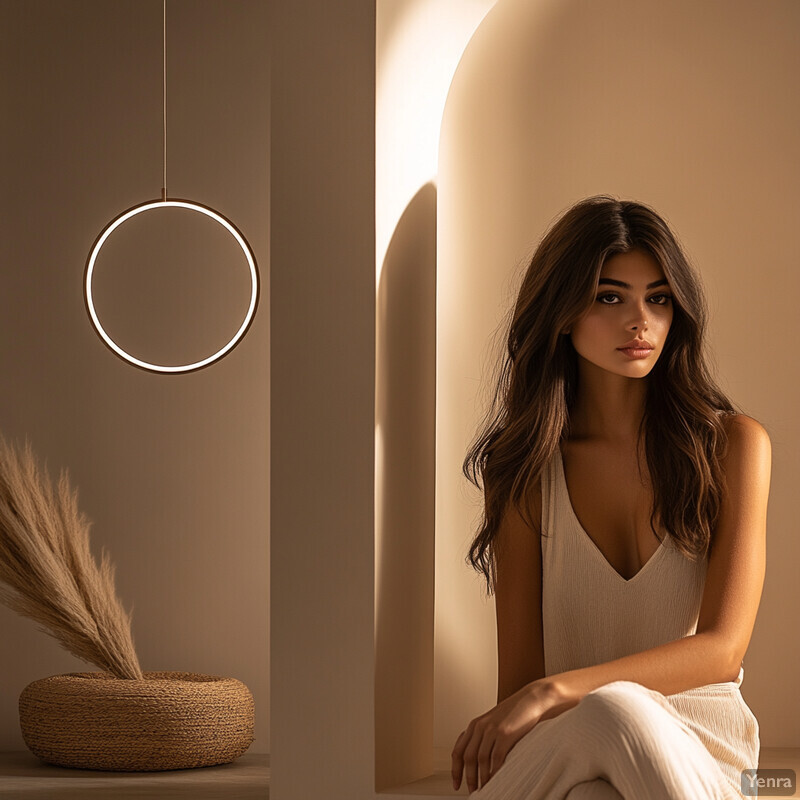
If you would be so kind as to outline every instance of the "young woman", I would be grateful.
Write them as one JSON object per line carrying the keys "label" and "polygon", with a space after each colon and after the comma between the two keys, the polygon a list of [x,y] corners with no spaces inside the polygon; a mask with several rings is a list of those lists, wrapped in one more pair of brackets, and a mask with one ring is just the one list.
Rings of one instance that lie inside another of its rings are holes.
{"label": "young woman", "polygon": [[737,411],[709,374],[703,349],[707,314],[700,281],[664,220],[644,204],[599,195],[577,203],[560,218],[541,241],[526,272],[511,319],[494,402],[464,463],[465,475],[484,493],[484,516],[467,561],[484,575],[496,602],[499,671],[497,705],[467,725],[452,749],[452,777],[457,790],[463,777],[476,800],[620,800],[695,800],[742,797],[758,766],[759,724],[741,695],[743,660],[754,626],[764,580],[771,443],[761,423]]}

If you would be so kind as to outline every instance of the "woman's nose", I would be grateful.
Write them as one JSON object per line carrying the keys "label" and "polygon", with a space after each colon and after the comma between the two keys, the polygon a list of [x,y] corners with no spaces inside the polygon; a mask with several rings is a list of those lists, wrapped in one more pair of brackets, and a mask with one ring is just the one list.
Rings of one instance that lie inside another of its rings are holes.
{"label": "woman's nose", "polygon": [[645,329],[647,326],[647,322],[646,315],[643,309],[637,309],[637,311],[630,320],[628,326],[630,329],[637,330]]}

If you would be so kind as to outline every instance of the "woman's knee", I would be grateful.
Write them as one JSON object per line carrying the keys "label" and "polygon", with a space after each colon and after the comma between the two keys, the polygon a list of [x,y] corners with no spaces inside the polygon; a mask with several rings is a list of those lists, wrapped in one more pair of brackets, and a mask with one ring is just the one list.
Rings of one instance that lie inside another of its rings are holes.
{"label": "woman's knee", "polygon": [[598,687],[585,695],[581,702],[591,698],[590,703],[593,703],[598,700],[602,702],[609,700],[616,700],[620,699],[650,697],[651,690],[639,683],[627,680],[617,680]]}
{"label": "woman's knee", "polygon": [[652,695],[651,690],[640,684],[632,681],[620,680],[601,686],[584,696],[576,708],[580,710],[580,716],[584,719],[611,728],[637,729],[644,725],[648,727],[653,722],[654,710],[657,715],[664,711]]}

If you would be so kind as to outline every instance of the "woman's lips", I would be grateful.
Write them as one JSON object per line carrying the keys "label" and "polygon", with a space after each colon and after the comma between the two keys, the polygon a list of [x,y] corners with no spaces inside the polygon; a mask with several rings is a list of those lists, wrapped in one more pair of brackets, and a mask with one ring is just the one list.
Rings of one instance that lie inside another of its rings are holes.
{"label": "woman's lips", "polygon": [[620,348],[619,351],[623,353],[628,357],[632,359],[639,359],[648,357],[652,353],[652,348]]}

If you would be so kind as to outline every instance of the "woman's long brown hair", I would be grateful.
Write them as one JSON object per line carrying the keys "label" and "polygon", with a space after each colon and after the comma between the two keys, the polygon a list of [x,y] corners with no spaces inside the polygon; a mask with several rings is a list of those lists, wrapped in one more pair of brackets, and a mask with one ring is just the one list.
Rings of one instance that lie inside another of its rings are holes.
{"label": "woman's long brown hair", "polygon": [[724,415],[740,413],[712,379],[703,349],[708,314],[702,284],[668,225],[653,209],[641,203],[600,195],[585,199],[570,208],[553,225],[538,245],[524,276],[508,326],[505,355],[496,380],[493,399],[463,462],[463,473],[484,495],[482,520],[467,557],[468,564],[485,576],[488,593],[494,593],[496,536],[504,511],[512,504],[526,522],[538,531],[540,525],[531,515],[531,489],[562,440],[569,435],[570,412],[577,394],[578,356],[568,335],[560,333],[582,317],[594,301],[602,265],[612,256],[639,248],[654,257],[668,279],[673,299],[673,319],[661,356],[647,377],[648,389],[638,437],[643,439],[655,499],[649,522],[656,537],[655,520],[673,538],[675,546],[689,558],[705,557],[710,551],[713,529],[719,513],[724,481],[720,461],[728,447]]}

